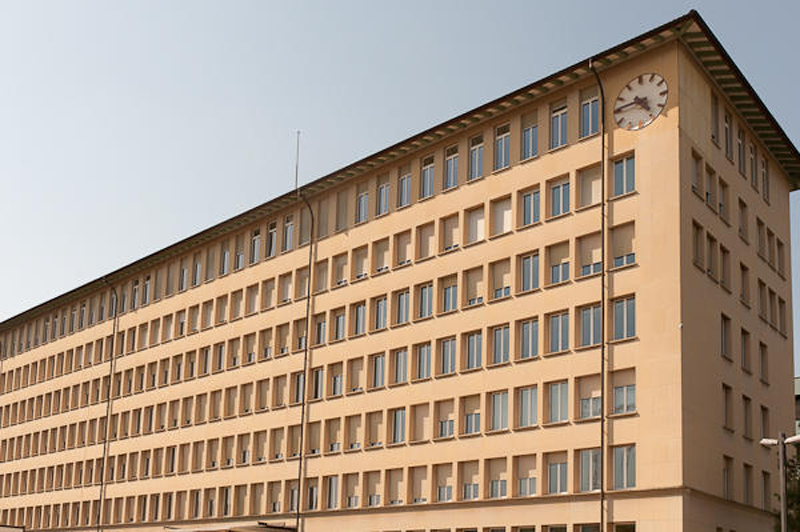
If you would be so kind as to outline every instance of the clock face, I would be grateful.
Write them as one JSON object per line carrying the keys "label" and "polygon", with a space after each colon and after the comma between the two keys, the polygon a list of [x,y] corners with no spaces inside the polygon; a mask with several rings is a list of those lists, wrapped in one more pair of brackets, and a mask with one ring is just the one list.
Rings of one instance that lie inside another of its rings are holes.
{"label": "clock face", "polygon": [[665,107],[668,94],[667,82],[659,74],[651,73],[645,73],[631,80],[620,92],[614,104],[614,119],[619,127],[629,130],[638,130],[644,128],[657,118]]}

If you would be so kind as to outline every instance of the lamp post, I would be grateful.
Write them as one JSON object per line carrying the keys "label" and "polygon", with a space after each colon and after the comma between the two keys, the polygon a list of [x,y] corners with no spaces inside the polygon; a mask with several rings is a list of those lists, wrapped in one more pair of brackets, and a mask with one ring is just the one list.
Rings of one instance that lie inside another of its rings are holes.
{"label": "lamp post", "polygon": [[780,511],[781,523],[781,532],[787,532],[787,522],[788,518],[786,494],[786,444],[791,444],[800,442],[800,434],[786,438],[785,432],[780,432],[778,439],[764,438],[760,439],[760,444],[765,446],[772,447],[777,446],[779,454],[780,496],[780,501],[781,507]]}

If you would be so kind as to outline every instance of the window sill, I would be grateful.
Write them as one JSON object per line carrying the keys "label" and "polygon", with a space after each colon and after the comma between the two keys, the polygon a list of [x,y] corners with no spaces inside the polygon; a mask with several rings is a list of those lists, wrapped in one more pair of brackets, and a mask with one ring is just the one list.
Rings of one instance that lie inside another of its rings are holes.
{"label": "window sill", "polygon": [[517,231],[525,230],[534,227],[542,225],[542,221],[538,220],[529,224],[519,225],[516,228]]}
{"label": "window sill", "polygon": [[507,171],[511,169],[513,165],[509,164],[505,166],[500,168],[493,169],[490,175],[497,175]]}
{"label": "window sill", "polygon": [[699,199],[705,203],[705,199],[698,186],[694,185],[692,185],[692,191],[698,198]]}
{"label": "window sill", "polygon": [[550,283],[545,285],[544,288],[547,289],[558,287],[566,285],[570,283],[570,282],[569,278],[568,280],[560,281],[556,283]]}
{"label": "window sill", "polygon": [[335,285],[330,288],[331,292],[345,287],[349,284],[347,280],[342,278],[341,282],[337,281]]}
{"label": "window sill", "polygon": [[748,309],[751,309],[751,306],[749,302],[745,299],[741,297],[740,298],[740,303]]}
{"label": "window sill", "polygon": [[478,176],[476,176],[471,178],[467,178],[466,182],[464,183],[469,184],[470,184],[481,181],[486,177],[482,175]]}
{"label": "window sill", "polygon": [[502,434],[511,433],[510,429],[506,428],[501,428],[503,429],[497,429],[487,430],[484,434],[487,436],[497,435]]}
{"label": "window sill", "polygon": [[395,443],[389,443],[384,446],[384,448],[388,449],[395,448],[403,447],[407,444],[404,442],[397,442]]}
{"label": "window sill", "polygon": [[724,425],[722,427],[724,431],[729,432],[727,433],[734,434],[735,432],[735,430],[731,427]]}
{"label": "window sill", "polygon": [[525,363],[537,360],[539,359],[538,353],[537,355],[533,355],[525,358],[518,358],[514,359],[515,364],[516,363]]}
{"label": "window sill", "polygon": [[463,433],[459,434],[459,439],[462,439],[479,437],[482,434],[479,432],[474,432],[470,433]]}
{"label": "window sill", "polygon": [[602,272],[595,272],[584,275],[578,276],[575,277],[575,282],[577,282],[596,277],[600,276]]}
{"label": "window sill", "polygon": [[542,426],[544,428],[556,427],[565,426],[569,425],[569,420],[565,420],[563,421],[555,421],[543,423]]}
{"label": "window sill", "polygon": [[606,201],[610,202],[608,203],[613,202],[634,196],[638,195],[638,191],[636,190],[631,190],[633,191],[626,192],[613,196],[612,196]]}
{"label": "window sill", "polygon": [[486,240],[483,238],[470,242],[468,242],[463,245],[463,248],[467,248],[472,247],[485,242]]}
{"label": "window sill", "polygon": [[505,295],[498,297],[489,299],[488,303],[491,304],[506,300],[511,299],[511,296],[509,292],[509,295]]}
{"label": "window sill", "polygon": [[728,283],[724,281],[722,281],[721,283],[720,281],[720,286],[723,290],[729,294],[732,294],[732,291]]}
{"label": "window sill", "polygon": [[[383,444],[381,443],[377,443],[373,445],[367,445],[363,450],[368,452],[369,451],[373,451],[383,449],[385,448]],[[398,445],[396,444],[392,444],[396,446]],[[386,447],[389,448],[388,444]]]}
{"label": "window sill", "polygon": [[564,355],[571,353],[571,350],[567,349],[568,350],[563,350],[559,351],[551,352],[544,353],[543,357],[552,357]]}
{"label": "window sill", "polygon": [[574,213],[578,213],[591,210],[601,205],[601,203],[597,202],[599,203],[594,203],[577,207],[575,208]]}
{"label": "window sill", "polygon": [[594,349],[600,348],[602,344],[598,343],[597,344],[593,344],[587,345],[577,346],[572,349],[576,352],[587,351]]}
{"label": "window sill", "polygon": [[367,336],[366,335],[366,333],[362,332],[363,333],[352,334],[347,338],[350,339],[355,339],[363,337]]}
{"label": "window sill", "polygon": [[417,203],[421,203],[433,199],[435,196],[434,192],[429,195],[424,197],[419,197],[416,202]]}
{"label": "window sill", "polygon": [[[291,299],[287,299],[282,301],[277,304],[277,308],[280,308],[291,304],[292,303]],[[223,322],[222,322],[223,324],[225,323]]]}
{"label": "window sill", "polygon": [[444,256],[455,252],[459,250],[460,248],[458,244],[453,244],[447,249],[440,250],[438,253],[438,256]]}
{"label": "window sill", "polygon": [[475,302],[477,303],[463,305],[461,309],[465,311],[468,310],[475,308],[483,307],[486,304],[483,302]]}
{"label": "window sill", "polygon": [[532,288],[527,290],[522,290],[518,291],[515,295],[517,296],[521,296],[539,292],[541,292],[541,288],[537,287]]}
{"label": "window sill", "polygon": [[453,377],[457,375],[457,373],[453,372],[449,372],[451,373],[440,373],[435,375],[436,380],[440,379],[449,378]]}
{"label": "window sill", "polygon": [[437,317],[441,317],[446,316],[457,313],[458,309],[450,309],[452,310],[447,310],[439,312],[437,315]]}
{"label": "window sill", "polygon": [[404,262],[396,264],[392,269],[395,271],[403,268],[408,267],[412,264],[411,263],[410,259],[406,259]]}
{"label": "window sill", "polygon": [[487,364],[486,367],[488,369],[492,369],[496,368],[510,365],[512,363],[509,361],[502,361],[504,362],[491,363]]}
{"label": "window sill", "polygon": [[418,264],[435,258],[435,255],[427,255],[429,256],[421,257],[417,257],[414,262]]}
{"label": "window sill", "polygon": [[441,194],[445,194],[458,189],[458,185],[457,183],[448,187],[443,187],[440,192]]}
{"label": "window sill", "polygon": [[593,417],[579,418],[574,420],[574,423],[578,424],[582,424],[600,421],[601,417],[602,416],[591,416]]}
{"label": "window sill", "polygon": [[567,143],[559,145],[560,146],[551,147],[548,149],[546,153],[549,154],[565,149],[570,146],[568,142]]}
{"label": "window sill", "polygon": [[528,431],[537,430],[540,428],[538,424],[533,424],[535,425],[519,426],[515,426],[514,429],[515,432],[521,432]]}
{"label": "window sill", "polygon": [[513,233],[511,229],[509,229],[502,232],[496,234],[490,235],[488,239],[489,241],[493,241],[509,235]]}
{"label": "window sill", "polygon": [[571,211],[568,211],[557,215],[553,215],[546,217],[545,221],[547,222],[551,222],[560,219],[565,218],[573,214],[572,213]]}
{"label": "window sill", "polygon": [[401,323],[396,323],[391,326],[392,329],[395,329],[409,326],[410,324],[409,320]]}
{"label": "window sill", "polygon": [[413,323],[418,323],[430,320],[432,320],[434,316],[433,315],[429,315],[427,316],[417,317],[413,319]]}
{"label": "window sill", "polygon": [[409,381],[402,381],[400,382],[396,382],[388,384],[387,388],[391,389],[409,385]]}
{"label": "window sill", "polygon": [[364,276],[359,277],[357,276],[348,281],[351,286],[360,282],[366,281],[369,277],[367,274],[362,275]]}
{"label": "window sill", "polygon": [[627,343],[637,341],[639,340],[638,336],[635,335],[635,336],[617,339],[608,340],[607,343],[610,345],[615,345]]}
{"label": "window sill", "polygon": [[633,410],[635,411],[608,414],[606,417],[608,419],[618,419],[638,416],[638,411]]}
{"label": "window sill", "polygon": [[345,393],[346,396],[353,396],[365,393],[363,389],[353,389],[355,390],[351,390]]}
{"label": "window sill", "polygon": [[482,370],[482,366],[477,366],[479,367],[470,368],[466,368],[459,371],[459,374],[463,375],[464,374],[473,373]]}
{"label": "window sill", "polygon": [[386,268],[380,271],[376,270],[372,272],[370,275],[372,278],[384,275],[389,273],[389,270],[387,266]]}
{"label": "window sill", "polygon": [[436,443],[437,442],[442,442],[456,439],[454,435],[450,435],[448,436],[441,436],[433,438],[432,441]]}
{"label": "window sill", "polygon": [[414,378],[409,381],[411,384],[415,384],[431,380],[431,377],[429,376],[427,377]]}

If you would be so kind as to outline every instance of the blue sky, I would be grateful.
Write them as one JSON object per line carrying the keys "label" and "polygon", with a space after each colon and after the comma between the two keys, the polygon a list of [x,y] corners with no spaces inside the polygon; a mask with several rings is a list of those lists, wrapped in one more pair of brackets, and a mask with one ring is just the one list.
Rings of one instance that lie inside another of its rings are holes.
{"label": "blue sky", "polygon": [[[656,2],[491,2],[470,0],[382,2],[342,0],[335,2],[155,0],[0,1],[0,247],[0,321],[288,190],[293,186],[294,130],[303,130],[301,181],[305,182],[676,17],[694,7],[700,12],[792,139],[800,145],[800,108],[796,104],[798,75],[790,42],[800,15],[800,2],[744,1]],[[800,191],[792,194],[792,271],[800,272]],[[795,352],[800,354],[800,314],[794,314]],[[800,306],[800,283],[795,273],[794,307]]]}

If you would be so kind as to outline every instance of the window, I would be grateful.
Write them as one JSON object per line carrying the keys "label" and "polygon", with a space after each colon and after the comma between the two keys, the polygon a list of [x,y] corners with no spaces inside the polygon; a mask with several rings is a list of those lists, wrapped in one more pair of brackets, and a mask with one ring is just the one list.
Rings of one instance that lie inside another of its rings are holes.
{"label": "window", "polygon": [[415,358],[416,358],[415,363],[416,368],[415,379],[426,379],[430,377],[431,367],[431,343],[424,343],[426,344],[421,344],[416,347]]}
{"label": "window", "polygon": [[482,334],[479,330],[468,334],[466,340],[466,369],[472,369],[479,368],[482,363]]}
{"label": "window", "polygon": [[691,171],[692,181],[692,188],[695,193],[701,194],[702,180],[702,159],[696,154],[692,152],[692,167]]}
{"label": "window", "polygon": [[393,377],[392,384],[405,383],[407,380],[408,354],[406,349],[401,349],[393,353]]}
{"label": "window", "polygon": [[731,387],[725,384],[722,384],[723,398],[723,427],[733,430],[732,390]]}
{"label": "window", "polygon": [[752,187],[758,190],[757,167],[757,151],[755,145],[752,143],[750,143],[748,153],[749,157],[750,181]]}
{"label": "window", "polygon": [[519,389],[519,418],[518,423],[519,427],[528,427],[537,425],[538,403],[538,391],[536,386],[530,386]]}
{"label": "window", "polygon": [[396,444],[401,443],[405,441],[405,408],[399,408],[392,411],[392,424],[391,443]]}
{"label": "window", "polygon": [[470,139],[469,144],[469,157],[468,180],[477,179],[483,175],[483,137],[479,135]]}
{"label": "window", "polygon": [[601,197],[601,184],[600,165],[593,165],[588,167],[579,169],[577,172],[576,179],[578,190],[577,194],[578,206],[582,208],[600,204]]}
{"label": "window", "polygon": [[581,91],[581,112],[580,137],[586,137],[598,133],[599,111],[599,106],[598,91],[596,87]]}
{"label": "window", "polygon": [[737,155],[738,169],[742,176],[745,176],[745,133],[741,126],[738,128],[737,141]]}
{"label": "window", "polygon": [[769,169],[767,160],[765,156],[762,156],[761,169],[762,198],[769,204],[770,198],[770,190]]}
{"label": "window", "polygon": [[633,412],[636,410],[635,384],[631,384],[629,385],[615,386],[613,390],[614,395],[613,414],[619,414]]}
{"label": "window", "polygon": [[523,193],[521,202],[522,206],[522,213],[521,226],[527,226],[540,221],[540,193],[538,188],[524,193]]}
{"label": "window", "polygon": [[551,184],[550,189],[550,216],[553,217],[568,213],[570,210],[570,186],[569,179],[567,178]]}
{"label": "window", "polygon": [[747,204],[739,198],[739,217],[738,232],[741,237],[746,240],[748,239],[748,211]]}
{"label": "window", "polygon": [[266,258],[272,257],[275,255],[277,247],[277,222],[273,221],[268,224],[268,228],[265,253]]}
{"label": "window", "polygon": [[565,312],[554,314],[549,317],[550,326],[549,335],[549,352],[555,353],[569,350],[569,314],[566,310]]}
{"label": "window", "polygon": [[407,172],[399,176],[398,181],[398,188],[397,207],[399,208],[410,204],[411,198],[411,174]]}
{"label": "window", "polygon": [[480,432],[480,412],[469,412],[465,414],[464,434],[474,434]]}
{"label": "window", "polygon": [[493,328],[493,341],[492,364],[498,364],[508,362],[509,358],[510,327],[507,325]]}
{"label": "window", "polygon": [[722,485],[722,494],[724,499],[732,500],[734,496],[733,491],[733,458],[727,456],[723,456]]}
{"label": "window", "polygon": [[551,265],[551,284],[557,284],[563,282],[569,281],[569,261],[565,261],[560,263]]}
{"label": "window", "polygon": [[455,278],[447,282],[452,283],[443,287],[442,298],[443,296],[442,305],[442,312],[448,312],[456,310],[458,306],[458,301],[457,292],[458,286],[456,283]]}
{"label": "window", "polygon": [[635,475],[636,471],[635,460],[635,445],[626,445],[626,446],[613,447],[613,489],[626,489],[635,487]]}
{"label": "window", "polygon": [[636,335],[635,324],[635,297],[629,297],[616,300],[613,302],[614,316],[614,340],[619,340],[627,338],[631,338]]}
{"label": "window", "polygon": [[551,150],[567,144],[567,105],[565,101],[551,107],[550,147]]}
{"label": "window", "polygon": [[283,233],[282,246],[282,252],[290,251],[293,247],[294,231],[294,219],[292,215],[287,215],[284,219]]}
{"label": "window", "polygon": [[507,483],[505,479],[494,479],[490,481],[490,498],[501,498],[506,496],[507,492]]}
{"label": "window", "polygon": [[749,268],[744,265],[740,263],[740,300],[749,306],[750,295],[749,288]]}
{"label": "window", "polygon": [[548,422],[552,423],[559,422],[564,422],[568,420],[568,384],[567,380],[548,384],[549,392],[549,417]]}
{"label": "window", "polygon": [[360,335],[366,333],[366,303],[361,302],[355,305],[353,316],[354,320],[353,327],[353,335]]}
{"label": "window", "polygon": [[381,354],[379,355],[373,355],[372,360],[371,388],[384,387],[385,365],[385,356]]}
{"label": "window", "polygon": [[342,340],[345,336],[345,315],[343,310],[339,310],[334,312],[333,319],[333,328],[334,340]]}
{"label": "window", "polygon": [[375,316],[374,329],[377,330],[385,329],[387,322],[386,320],[387,316],[387,299],[384,295],[384,297],[380,297],[375,300]]}
{"label": "window", "polygon": [[718,144],[719,142],[719,105],[718,98],[716,94],[712,92],[711,95],[711,137],[714,142]]}
{"label": "window", "polygon": [[580,491],[584,492],[600,490],[600,449],[586,449],[579,451],[580,473]]}
{"label": "window", "polygon": [[746,396],[742,396],[743,418],[743,436],[750,439],[752,438],[752,402],[750,398]]}
{"label": "window", "polygon": [[527,255],[522,256],[520,260],[521,274],[521,282],[520,291],[523,292],[539,288],[539,253],[532,253]]}
{"label": "window", "polygon": [[763,343],[759,343],[759,374],[760,378],[764,383],[768,382],[768,350],[767,345]]}
{"label": "window", "polygon": [[521,151],[522,155],[522,161],[536,156],[538,152],[538,134],[537,113],[534,111],[523,116],[522,121],[522,133],[521,135],[522,147]]}
{"label": "window", "polygon": [[467,222],[466,227],[466,243],[470,244],[484,239],[484,227],[485,223],[484,218],[484,208],[481,206],[468,210],[466,213]]}
{"label": "window", "polygon": [[397,305],[396,312],[396,324],[402,324],[408,322],[409,316],[409,294],[408,290],[396,293],[396,301]]}
{"label": "window", "polygon": [[520,335],[520,359],[528,359],[538,356],[538,346],[539,326],[538,319],[523,320],[519,325]]}
{"label": "window", "polygon": [[504,430],[508,428],[508,392],[503,391],[490,394],[492,412],[490,430]]}
{"label": "window", "polygon": [[390,185],[386,176],[382,176],[378,181],[376,212],[376,216],[379,216],[388,213],[389,205]]}
{"label": "window", "polygon": [[730,349],[731,343],[731,322],[730,318],[723,314],[721,315],[720,334],[720,354],[724,357],[730,359],[731,355]]}
{"label": "window", "polygon": [[494,171],[496,171],[508,167],[510,164],[510,126],[507,124],[496,128],[495,133]]}
{"label": "window", "polygon": [[368,220],[369,205],[369,193],[365,190],[360,191],[356,198],[356,204],[355,223],[362,223]]}
{"label": "window", "polygon": [[626,194],[634,191],[635,187],[635,157],[633,155],[614,161],[614,176],[613,195],[616,196]]}
{"label": "window", "polygon": [[433,155],[424,159],[422,163],[420,187],[420,199],[423,199],[432,196],[434,191],[434,160]]}
{"label": "window", "polygon": [[[261,230],[257,229],[252,231],[251,235],[250,248],[250,264],[256,263],[260,258],[260,246],[261,240],[260,231]],[[195,277],[199,279],[199,262],[196,262],[195,271]]]}
{"label": "window", "polygon": [[440,342],[441,358],[441,374],[445,375],[455,373],[456,349],[456,341],[453,337],[448,339],[445,339]]}
{"label": "window", "polygon": [[446,149],[445,154],[445,170],[444,174],[443,191],[457,186],[458,172],[458,146],[453,146]]}
{"label": "window", "polygon": [[552,461],[548,463],[548,493],[553,494],[562,493],[566,493],[567,489],[567,461]]}
{"label": "window", "polygon": [[724,146],[725,154],[728,159],[733,160],[733,140],[731,118],[729,111],[725,110],[724,115]]}
{"label": "window", "polygon": [[582,308],[580,312],[581,326],[581,346],[599,345],[601,341],[601,306],[598,304]]}
{"label": "window", "polygon": [[431,283],[419,287],[419,301],[418,318],[426,318],[431,316],[433,311],[434,289],[433,284]]}

